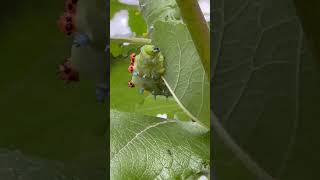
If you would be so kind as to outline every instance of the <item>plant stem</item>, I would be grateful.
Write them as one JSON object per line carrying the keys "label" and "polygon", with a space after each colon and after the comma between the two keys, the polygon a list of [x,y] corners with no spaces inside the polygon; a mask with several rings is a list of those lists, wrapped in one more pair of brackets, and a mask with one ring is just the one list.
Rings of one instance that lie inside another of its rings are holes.
{"label": "plant stem", "polygon": [[127,38],[117,37],[113,37],[112,39],[111,37],[111,42],[124,43],[124,42],[136,44],[151,44],[151,39],[143,38],[133,38],[135,37]]}
{"label": "plant stem", "polygon": [[183,20],[187,26],[200,57],[205,71],[209,81],[210,79],[210,35],[209,28],[207,24],[200,8],[197,0],[176,0],[177,3],[180,9],[181,17],[182,15]]}

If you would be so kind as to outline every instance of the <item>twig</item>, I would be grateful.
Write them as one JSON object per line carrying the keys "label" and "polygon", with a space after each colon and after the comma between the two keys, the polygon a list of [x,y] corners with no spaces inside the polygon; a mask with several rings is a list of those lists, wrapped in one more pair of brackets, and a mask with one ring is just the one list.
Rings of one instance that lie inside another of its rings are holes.
{"label": "twig", "polygon": [[210,79],[210,34],[208,25],[205,20],[204,16],[200,8],[197,0],[176,0],[177,3],[180,9],[180,12],[184,22],[187,26],[200,57],[205,71],[209,81]]}
{"label": "twig", "polygon": [[136,44],[151,44],[151,39],[143,38],[138,38],[132,37],[128,38],[118,37],[114,37],[110,38],[111,40],[111,42],[124,43],[124,42]]}

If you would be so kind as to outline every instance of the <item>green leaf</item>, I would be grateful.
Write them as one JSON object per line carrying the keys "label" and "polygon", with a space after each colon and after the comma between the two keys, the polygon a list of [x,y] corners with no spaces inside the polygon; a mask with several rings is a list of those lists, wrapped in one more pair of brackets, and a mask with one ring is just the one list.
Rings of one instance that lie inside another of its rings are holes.
{"label": "green leaf", "polygon": [[131,30],[131,31],[136,33],[136,35],[142,35],[142,34],[147,32],[147,26],[142,16],[138,7],[139,6],[129,5],[128,5],[121,3],[117,0],[111,0],[110,3],[110,19],[112,19],[113,15],[117,12],[121,10],[128,10],[129,16],[129,21],[128,23]]}
{"label": "green leaf", "polygon": [[116,42],[111,42],[110,45],[110,52],[113,57],[117,57],[121,55],[123,53],[121,53],[122,51],[121,44]]}
{"label": "green leaf", "polygon": [[207,130],[196,123],[167,120],[159,118],[129,113],[125,113],[111,110],[110,115],[112,120],[110,124],[110,140],[111,145],[110,154],[111,179],[117,180],[130,178],[135,179],[154,179],[158,178],[165,179],[184,179],[197,174],[203,174],[209,169],[210,139],[210,134]]}
{"label": "green leaf", "polygon": [[176,116],[181,118],[178,120],[186,120],[185,116],[183,116],[184,112],[182,110],[176,102],[172,97],[167,98],[163,96],[157,96],[156,99],[151,95],[144,99],[144,101],[143,104],[139,105],[137,105],[136,110],[135,112],[143,114],[152,116],[156,116],[158,114],[167,114],[167,118],[170,119],[174,119],[175,117]]}
{"label": "green leaf", "polygon": [[130,27],[132,31],[136,33],[136,35],[140,35],[140,36],[147,32],[147,27],[146,23],[143,18],[138,9],[138,8],[134,9],[129,9],[129,22],[128,22]]}
{"label": "green leaf", "polygon": [[175,0],[163,0],[159,1],[153,0],[139,0],[141,11],[145,20],[149,27],[153,26],[157,21],[166,20],[180,20],[181,18],[179,8]]}
{"label": "green leaf", "polygon": [[161,51],[165,58],[165,62],[166,72],[164,76],[164,79],[170,90],[179,104],[186,113],[195,120],[202,124],[206,127],[210,128],[210,85],[192,40],[188,30],[184,24],[178,23],[158,21],[154,24],[153,42],[156,46],[160,47]]}
{"label": "green leaf", "polygon": [[134,52],[135,53],[139,52],[140,48],[143,45],[139,44],[130,43],[129,45],[122,45],[121,48],[121,53],[122,57],[126,57],[129,62],[130,56],[130,54]]}
{"label": "green leaf", "polygon": [[[223,127],[230,136],[232,141],[239,146],[239,149],[229,149],[234,155],[224,150],[224,143],[229,143],[223,134],[217,134],[222,138],[214,145],[219,149],[215,155],[216,159],[215,163],[217,168],[216,175],[222,179],[256,179],[265,177],[261,172],[266,173],[276,179],[287,180],[310,179],[320,179],[316,169],[319,157],[319,119],[320,85],[317,79],[319,74],[316,70],[316,64],[309,48],[292,0],[266,0],[230,1],[216,0],[213,5],[216,9],[213,19],[215,38],[213,44],[215,50],[214,59],[216,66],[215,74],[212,80],[214,85],[213,94],[214,111]],[[260,172],[253,168],[253,164],[258,164]],[[243,154],[248,155],[250,161],[244,160]]]}
{"label": "green leaf", "polygon": [[139,52],[139,50],[142,45],[141,44],[143,43],[139,43],[135,44],[136,43],[132,42],[127,45],[124,45],[124,43],[128,43],[129,42],[123,41],[124,42],[111,41],[110,46],[110,51],[113,57],[116,58],[125,58],[130,59],[129,57],[131,53],[136,52],[134,53]]}
{"label": "green leaf", "polygon": [[111,61],[110,76],[110,108],[119,110],[127,112],[134,112],[137,104],[143,103],[144,97],[143,95],[139,94],[139,91],[135,88],[129,88],[128,86],[128,82],[131,78],[132,75],[127,70],[130,63],[129,57],[127,58],[122,58],[114,60]]}

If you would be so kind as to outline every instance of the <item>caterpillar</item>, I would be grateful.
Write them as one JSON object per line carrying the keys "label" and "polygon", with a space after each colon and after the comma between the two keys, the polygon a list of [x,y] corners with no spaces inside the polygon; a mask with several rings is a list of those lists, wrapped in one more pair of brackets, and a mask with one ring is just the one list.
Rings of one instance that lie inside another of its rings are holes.
{"label": "caterpillar", "polygon": [[96,85],[95,90],[96,98],[98,102],[105,102],[109,92],[109,87],[107,81],[106,67],[101,66],[107,63],[104,55],[105,41],[106,34],[104,26],[106,21],[105,15],[101,12],[106,12],[100,6],[106,2],[102,0],[95,1],[87,0],[65,0],[64,9],[62,14],[58,20],[58,29],[73,40],[71,48],[71,56],[65,59],[58,67],[58,78],[68,83],[81,81],[79,77],[81,74],[81,79],[89,79],[95,82]]}
{"label": "caterpillar", "polygon": [[152,45],[144,45],[140,50],[140,52],[137,56],[134,52],[130,56],[130,64],[128,68],[129,73],[132,73],[132,79],[128,81],[128,87],[132,88],[134,87],[138,87],[141,94],[145,91],[151,92],[154,97],[158,95],[162,95],[167,97],[171,95],[169,91],[161,77],[165,74],[164,62],[164,58],[161,53],[159,48]]}
{"label": "caterpillar", "polygon": [[69,36],[73,35],[74,36],[73,45],[76,45],[74,46],[78,47],[90,44],[89,43],[89,39],[88,35],[77,32],[76,19],[77,12],[76,14],[77,6],[77,4],[78,0],[66,0],[65,5],[65,7],[63,15],[61,15],[58,21],[58,26],[59,30]]}
{"label": "caterpillar", "polygon": [[[66,0],[63,15],[62,14],[58,20],[58,29],[62,32],[69,36],[70,36],[76,32],[76,14],[77,4],[78,0]],[[59,78],[65,81],[68,82],[66,83],[79,81],[79,72],[77,72],[72,64],[71,59],[72,58],[68,57],[66,58],[65,58],[64,62],[60,64],[58,70]],[[80,35],[76,35],[75,38],[74,42],[77,42],[76,46],[86,43],[86,38]]]}

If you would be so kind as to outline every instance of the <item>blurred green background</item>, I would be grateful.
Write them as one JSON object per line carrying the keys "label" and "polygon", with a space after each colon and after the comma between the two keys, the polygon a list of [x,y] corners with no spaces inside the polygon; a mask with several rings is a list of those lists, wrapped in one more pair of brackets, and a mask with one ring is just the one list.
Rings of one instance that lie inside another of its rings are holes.
{"label": "blurred green background", "polygon": [[73,163],[77,162],[78,166],[99,167],[104,168],[106,161],[106,143],[105,136],[108,122],[107,118],[106,105],[97,102],[95,94],[95,83],[87,81],[71,84],[66,84],[57,78],[56,74],[58,65],[71,53],[71,39],[58,31],[57,24],[58,17],[64,12],[64,0],[48,1],[37,0],[25,1],[19,0],[17,1],[5,1],[1,6],[1,14],[0,18],[1,26],[0,32],[1,36],[1,53],[2,69],[0,73],[0,90],[1,96],[0,109],[0,148],[17,149],[28,155],[33,155],[48,159],[60,160],[66,163]]}

